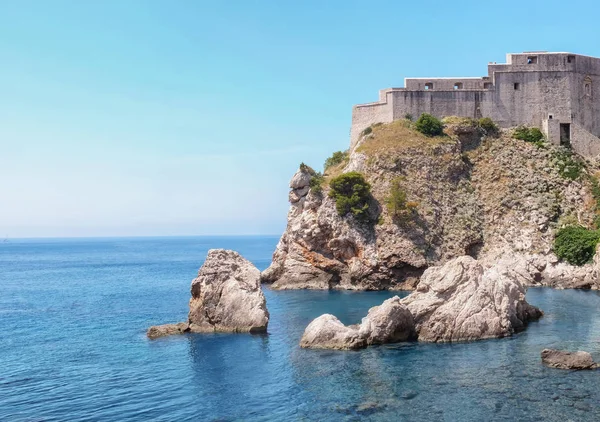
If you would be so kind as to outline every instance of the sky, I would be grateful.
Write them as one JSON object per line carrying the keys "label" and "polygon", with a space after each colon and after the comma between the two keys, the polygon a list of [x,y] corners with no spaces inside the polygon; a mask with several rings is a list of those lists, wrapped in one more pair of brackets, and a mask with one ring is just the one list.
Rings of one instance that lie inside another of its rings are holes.
{"label": "sky", "polygon": [[506,53],[537,50],[564,51],[600,57],[597,20],[600,4],[593,1],[536,0],[492,2],[470,1],[302,1],[104,0],[100,1],[0,0],[0,238],[27,237],[217,235],[280,234],[286,225],[288,182],[302,161],[318,169],[332,152],[348,148],[352,105],[376,100],[381,88],[401,87],[405,77],[484,76],[490,61],[504,62]]}

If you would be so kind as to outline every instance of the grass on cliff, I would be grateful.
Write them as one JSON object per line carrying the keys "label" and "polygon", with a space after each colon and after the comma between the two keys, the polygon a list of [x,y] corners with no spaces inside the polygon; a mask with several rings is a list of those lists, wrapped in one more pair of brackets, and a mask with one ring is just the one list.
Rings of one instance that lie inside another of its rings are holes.
{"label": "grass on cliff", "polygon": [[428,137],[412,128],[413,124],[408,120],[398,120],[390,123],[372,126],[372,131],[356,150],[367,155],[376,155],[385,152],[397,152],[411,148],[419,148],[438,145],[451,142],[450,138],[442,136],[438,137]]}

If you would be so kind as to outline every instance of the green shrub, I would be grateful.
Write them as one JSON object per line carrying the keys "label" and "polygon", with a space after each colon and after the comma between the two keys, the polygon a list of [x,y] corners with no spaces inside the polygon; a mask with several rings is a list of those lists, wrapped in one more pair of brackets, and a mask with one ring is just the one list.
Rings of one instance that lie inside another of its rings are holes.
{"label": "green shrub", "polygon": [[309,187],[311,191],[317,194],[321,194],[323,190],[324,176],[319,172],[315,172],[315,173],[311,178],[309,182]]}
{"label": "green shrub", "polygon": [[366,128],[361,132],[362,137],[363,136],[368,135],[368,134],[372,133],[373,130],[371,126],[370,126]]}
{"label": "green shrub", "polygon": [[438,136],[443,134],[443,124],[440,120],[433,116],[424,112],[417,120],[415,124],[415,129],[425,135],[431,137]]}
{"label": "green shrub", "polygon": [[324,165],[324,169],[326,170],[330,167],[335,166],[347,160],[348,158],[348,152],[346,151],[337,151],[332,154],[332,156],[326,159]]}
{"label": "green shrub", "polygon": [[316,174],[315,170],[311,167],[302,162],[299,167],[302,172],[309,173],[310,175],[314,175]]}
{"label": "green shrub", "polygon": [[400,216],[402,212],[406,211],[407,195],[402,186],[404,178],[399,177],[392,180],[391,185],[389,196],[385,200],[385,201],[389,214],[395,217]]}
{"label": "green shrub", "polygon": [[513,138],[536,144],[537,145],[543,142],[545,138],[542,132],[537,128],[529,128],[525,126],[518,126],[513,132]]}
{"label": "green shrub", "polygon": [[414,117],[413,116],[411,113],[406,113],[404,116],[405,119],[412,122]]}
{"label": "green shrub", "polygon": [[581,226],[569,226],[559,230],[555,235],[554,244],[554,251],[559,258],[566,261],[571,264],[581,266],[591,261],[595,253],[597,245],[600,239],[600,232],[587,229]]}
{"label": "green shrub", "polygon": [[359,220],[364,221],[369,221],[369,204],[371,199],[370,186],[361,173],[355,172],[350,172],[341,175],[331,180],[329,196],[335,199],[337,212],[341,217],[351,213]]}
{"label": "green shrub", "polygon": [[575,180],[579,178],[581,174],[585,167],[582,161],[577,158],[569,149],[561,148],[554,153],[554,159],[557,166],[558,170],[560,176],[566,179]]}
{"label": "green shrub", "polygon": [[483,117],[485,118],[480,118],[477,122],[478,126],[483,129],[484,129],[486,133],[491,135],[496,134],[500,131],[498,127],[492,119],[488,117]]}

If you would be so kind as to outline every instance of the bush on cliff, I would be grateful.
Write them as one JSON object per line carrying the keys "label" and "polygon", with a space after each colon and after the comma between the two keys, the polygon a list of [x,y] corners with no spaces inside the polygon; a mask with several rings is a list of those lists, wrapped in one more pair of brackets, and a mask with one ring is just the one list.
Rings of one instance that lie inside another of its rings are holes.
{"label": "bush on cliff", "polygon": [[323,190],[324,177],[322,173],[320,172],[315,172],[312,176],[309,182],[309,187],[312,192],[316,194],[321,194]]}
{"label": "bush on cliff", "polygon": [[324,165],[324,169],[326,170],[331,167],[338,165],[348,160],[349,156],[348,152],[346,151],[337,151],[332,154],[332,156],[326,159]]}
{"label": "bush on cliff", "polygon": [[560,148],[553,153],[553,158],[558,170],[560,176],[566,179],[575,180],[579,178],[585,168],[584,164],[578,157],[573,154],[571,150],[564,148]]}
{"label": "bush on cliff", "polygon": [[351,212],[358,220],[365,221],[369,221],[369,205],[371,197],[370,188],[370,184],[366,181],[361,173],[355,172],[349,172],[336,177],[330,181],[330,189],[329,196],[335,199],[337,212],[340,216],[344,216]]}
{"label": "bush on cliff", "polygon": [[401,176],[392,180],[389,195],[385,201],[389,214],[393,217],[403,217],[415,210],[418,204],[414,202],[407,201],[407,194],[403,187],[404,180]]}
{"label": "bush on cliff", "polygon": [[433,116],[424,112],[417,120],[415,123],[415,129],[421,133],[427,136],[431,137],[438,136],[443,134],[443,124],[440,120]]}
{"label": "bush on cliff", "polygon": [[595,253],[597,245],[600,239],[600,232],[596,230],[590,230],[580,226],[567,226],[567,227],[559,229],[555,236],[554,245],[554,251],[559,258],[573,265],[581,266],[591,261]]}
{"label": "bush on cliff", "polygon": [[485,118],[480,118],[477,122],[478,126],[484,130],[485,130],[486,134],[490,135],[494,135],[499,133],[499,129],[498,127],[492,119],[488,117],[483,117]]}
{"label": "bush on cliff", "polygon": [[529,128],[525,126],[518,126],[513,132],[513,138],[526,141],[534,144],[537,146],[542,146],[545,138],[542,132],[537,128]]}

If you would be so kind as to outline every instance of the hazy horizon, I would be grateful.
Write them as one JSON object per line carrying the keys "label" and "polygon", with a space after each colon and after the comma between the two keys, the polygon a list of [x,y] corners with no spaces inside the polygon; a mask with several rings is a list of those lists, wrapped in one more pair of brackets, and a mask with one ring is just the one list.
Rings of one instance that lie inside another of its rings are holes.
{"label": "hazy horizon", "polygon": [[[288,182],[302,161],[320,170],[326,157],[348,147],[352,105],[377,100],[379,89],[402,85],[405,77],[484,76],[490,61],[505,62],[505,53],[532,50],[567,51],[600,57],[594,17],[600,6],[590,1],[575,2],[566,7],[557,0],[487,4],[475,1],[414,3],[341,1],[288,3],[284,2],[106,1],[100,2],[36,1],[0,2],[0,53],[4,61],[0,71],[0,232],[1,238],[82,237],[281,234],[286,225]],[[564,22],[578,22],[576,27],[565,27]]]}

